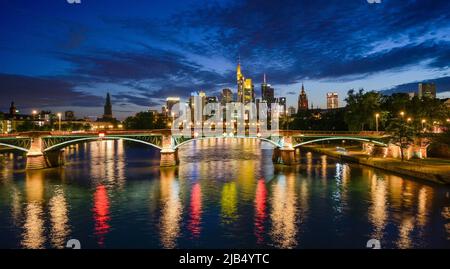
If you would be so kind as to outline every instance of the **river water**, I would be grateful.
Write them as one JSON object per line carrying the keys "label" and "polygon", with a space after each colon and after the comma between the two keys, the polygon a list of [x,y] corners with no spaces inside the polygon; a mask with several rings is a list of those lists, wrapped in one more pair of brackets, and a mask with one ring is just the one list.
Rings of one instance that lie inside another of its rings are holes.
{"label": "river water", "polygon": [[379,239],[382,248],[450,248],[450,188],[344,162],[322,155],[306,152],[300,154],[301,164],[292,168],[271,164],[272,149],[270,144],[252,139],[233,139],[229,138],[198,141],[186,144],[180,150],[180,165],[176,168],[159,169],[159,151],[143,145],[120,141],[93,142],[65,148],[66,165],[61,168],[25,172],[25,158],[17,153],[6,153],[0,156],[0,248],[64,248],[68,239],[79,239],[82,248],[365,248],[369,239]]}

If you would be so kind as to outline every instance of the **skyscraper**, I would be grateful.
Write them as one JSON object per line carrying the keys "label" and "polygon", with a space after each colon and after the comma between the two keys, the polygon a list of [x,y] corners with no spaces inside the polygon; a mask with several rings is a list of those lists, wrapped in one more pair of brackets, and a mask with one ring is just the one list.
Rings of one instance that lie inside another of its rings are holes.
{"label": "skyscraper", "polygon": [[111,102],[110,95],[111,94],[107,93],[106,100],[104,107],[104,111],[103,118],[105,120],[112,120],[113,118],[112,110],[112,106]]}
{"label": "skyscraper", "polygon": [[308,100],[307,95],[305,91],[303,83],[302,84],[301,91],[299,95],[298,102],[298,111],[307,110],[308,110]]}
{"label": "skyscraper", "polygon": [[261,92],[262,100],[267,102],[269,106],[274,100],[274,88],[272,88],[270,84],[267,84],[266,75],[264,73],[263,82],[261,85]]}
{"label": "skyscraper", "polygon": [[334,109],[338,108],[338,93],[333,93],[329,92],[328,94],[327,92],[327,109]]}
{"label": "skyscraper", "polygon": [[233,102],[233,93],[230,89],[226,88],[222,90],[221,97],[221,105],[226,105],[226,103],[229,103]]}
{"label": "skyscraper", "polygon": [[436,98],[436,87],[434,83],[419,83],[418,86],[418,97],[421,98],[425,97],[432,98]]}
{"label": "skyscraper", "polygon": [[238,101],[246,104],[255,101],[254,86],[252,82],[251,78],[245,78],[241,71],[241,70],[240,60],[238,63],[237,70],[237,82],[238,92],[237,90]]}
{"label": "skyscraper", "polygon": [[180,102],[180,98],[178,97],[167,97],[166,100],[166,108],[167,114],[168,116],[172,116],[172,109],[174,105]]}

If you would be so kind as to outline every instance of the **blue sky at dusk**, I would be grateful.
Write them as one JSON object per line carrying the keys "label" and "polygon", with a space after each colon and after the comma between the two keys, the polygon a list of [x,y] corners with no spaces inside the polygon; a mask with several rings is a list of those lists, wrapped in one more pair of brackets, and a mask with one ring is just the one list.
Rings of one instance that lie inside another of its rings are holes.
{"label": "blue sky at dusk", "polygon": [[325,107],[327,91],[338,92],[342,101],[349,89],[417,91],[417,81],[435,80],[440,97],[450,97],[450,0],[384,0],[379,4],[369,4],[366,0],[262,1],[181,1],[171,0],[157,1],[81,0],[81,4],[70,4],[65,0],[40,1],[0,0],[0,110],[6,111],[13,99],[22,112],[27,113],[34,109],[49,109],[53,111],[75,110],[77,116],[101,116],[106,92],[111,92],[114,114],[121,119],[136,112],[152,108],[159,109],[167,96],[179,96],[186,99],[192,91],[205,90],[208,95],[217,95],[222,88],[229,87],[236,91],[235,67],[240,54],[244,76],[253,78],[257,95],[260,96],[260,85],[264,72],[279,96],[286,96],[290,105],[296,105],[299,90],[303,81],[310,100],[315,106]]}

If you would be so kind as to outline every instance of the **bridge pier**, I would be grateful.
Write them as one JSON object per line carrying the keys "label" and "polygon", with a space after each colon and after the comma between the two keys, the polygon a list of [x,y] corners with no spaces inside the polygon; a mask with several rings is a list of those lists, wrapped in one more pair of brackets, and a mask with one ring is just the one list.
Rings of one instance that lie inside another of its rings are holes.
{"label": "bridge pier", "polygon": [[162,150],[160,151],[161,155],[160,160],[160,166],[163,167],[168,167],[175,166],[179,164],[178,149],[174,149],[174,146],[172,140],[172,136],[170,135],[163,135],[162,142]]}
{"label": "bridge pier", "polygon": [[42,140],[40,137],[36,136],[31,138],[31,143],[30,148],[27,154],[27,158],[26,169],[29,170],[33,170],[49,168],[48,167],[43,151],[42,153]]}
{"label": "bridge pier", "polygon": [[296,151],[294,147],[293,149],[292,142],[292,137],[288,136],[287,136],[285,137],[284,138],[284,143],[282,148],[275,148],[273,152],[272,159],[273,162],[277,164],[292,165],[294,165],[298,163],[296,157]]}
{"label": "bridge pier", "polygon": [[62,166],[65,162],[65,159],[64,150],[59,150],[57,151],[51,151],[43,153],[41,152],[35,152],[29,153],[27,154],[26,167],[27,170],[34,170],[43,169]]}
{"label": "bridge pier", "polygon": [[28,153],[26,156],[26,169],[29,170],[35,170],[48,168],[48,166],[44,155],[41,151],[41,153]]}
{"label": "bridge pier", "polygon": [[379,145],[372,143],[371,143],[366,142],[362,143],[362,148],[364,152],[374,157],[380,157],[384,158],[388,156],[389,151],[388,147]]}
{"label": "bridge pier", "polygon": [[175,166],[179,164],[178,149],[162,149],[160,153],[161,153],[160,162],[160,166],[163,167],[168,167]]}
{"label": "bridge pier", "polygon": [[27,170],[35,170],[48,168],[52,167],[56,167],[60,166],[64,164],[64,150],[59,150],[44,152],[42,150],[43,146],[42,145],[42,140],[40,136],[32,137],[31,142],[30,149],[27,154],[26,167]]}

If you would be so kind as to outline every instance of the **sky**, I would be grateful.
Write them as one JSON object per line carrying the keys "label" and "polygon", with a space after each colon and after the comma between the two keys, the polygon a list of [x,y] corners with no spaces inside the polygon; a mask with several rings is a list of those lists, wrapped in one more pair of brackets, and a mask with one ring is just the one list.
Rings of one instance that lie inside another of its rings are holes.
{"label": "sky", "polygon": [[261,95],[260,86],[265,72],[277,96],[287,96],[288,104],[296,106],[299,92],[303,82],[311,104],[315,107],[326,107],[326,92],[338,92],[342,106],[349,88],[391,92],[400,91],[417,91],[417,83],[423,81],[435,81],[440,98],[450,97],[450,0],[382,0],[379,4],[361,0],[280,0],[276,1],[258,0],[220,1],[180,0],[83,0],[78,4],[71,4],[66,0],[0,0],[0,111],[7,111],[12,100],[22,113],[30,113],[33,109],[59,111],[74,110],[78,117],[101,116],[106,93],[111,92],[114,115],[120,119],[148,109],[160,109],[168,96],[179,96],[186,101],[192,91],[204,90],[209,95],[217,95],[226,86],[236,91],[236,67],[239,57],[244,75],[253,79],[257,96]]}

